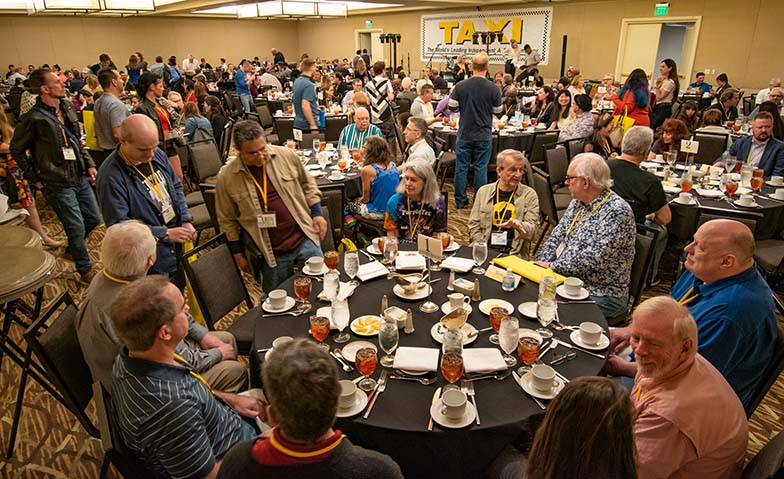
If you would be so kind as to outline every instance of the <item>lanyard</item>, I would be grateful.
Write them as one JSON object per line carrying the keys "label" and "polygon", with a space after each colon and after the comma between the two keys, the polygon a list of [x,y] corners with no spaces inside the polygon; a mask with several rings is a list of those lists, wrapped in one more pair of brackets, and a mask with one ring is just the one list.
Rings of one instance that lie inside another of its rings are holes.
{"label": "lanyard", "polygon": [[263,188],[261,187],[255,177],[248,171],[248,173],[253,181],[256,187],[261,195],[264,206],[264,211],[267,211],[268,198],[267,191],[267,184],[266,165],[266,161],[262,166]]}
{"label": "lanyard", "polygon": [[365,141],[370,131],[370,124],[364,132],[358,132],[358,127],[354,126],[352,139],[349,145],[349,148],[361,148]]}
{"label": "lanyard", "polygon": [[[510,205],[511,200],[514,196],[516,192],[517,186],[516,186],[506,203],[506,205],[500,215],[499,220],[502,221],[505,217],[505,215]],[[496,195],[495,203],[500,203],[500,184],[501,183],[497,184]]]}
{"label": "lanyard", "polygon": [[128,284],[131,282],[129,281],[120,279],[113,276],[104,270],[103,273],[104,276],[111,281],[121,284]]}
{"label": "lanyard", "polygon": [[655,388],[649,391],[644,394],[642,394],[642,386],[640,383],[637,388],[635,402],[638,402],[646,398],[655,392]]}
{"label": "lanyard", "polygon": [[164,109],[158,105],[154,104],[155,108],[158,113],[159,116],[164,118],[166,121],[169,130],[170,128],[171,130],[171,122],[169,113]]}
{"label": "lanyard", "polygon": [[287,448],[279,443],[274,434],[269,437],[270,445],[271,445],[280,452],[291,457],[302,458],[307,458],[316,457],[330,452],[338,446],[346,436],[343,434],[333,443],[318,450],[307,452],[298,452]]}
{"label": "lanyard", "polygon": [[73,146],[80,145],[78,140],[69,129],[67,129],[62,121],[57,116],[53,114],[48,110],[44,108],[40,107],[36,107],[37,110],[55,122],[61,130],[63,137],[64,142],[66,145]]}
{"label": "lanyard", "polygon": [[420,208],[416,222],[412,224],[411,218],[412,216],[411,206],[411,202],[409,197],[407,197],[408,215],[409,219],[410,235],[410,239],[413,240],[423,212],[425,204],[423,201]]}
{"label": "lanyard", "polygon": [[[608,191],[604,198],[601,202],[594,207],[588,214],[584,216],[581,213],[580,215],[575,214],[575,216],[570,224],[569,228],[567,229],[565,237],[568,238],[572,232],[574,228],[578,227],[587,219],[597,211],[610,197],[612,193],[611,191]],[[576,225],[575,223],[578,218],[579,215],[580,221]],[[584,206],[581,211],[581,212],[585,211]]]}
{"label": "lanyard", "polygon": [[153,178],[153,182],[149,181],[146,175],[145,175],[134,165],[127,161],[122,152],[118,150],[120,157],[140,175],[145,183],[147,183],[156,193],[162,204],[164,201],[162,190],[159,183],[151,160],[149,164],[152,178]]}
{"label": "lanyard", "polygon": [[695,292],[695,287],[691,287],[678,301],[679,304],[684,305],[688,304],[698,298],[699,295],[699,291]]}
{"label": "lanyard", "polygon": [[[213,389],[205,379],[199,374],[192,370],[189,370],[189,374],[194,377],[198,380],[213,394]],[[187,361],[181,356],[175,353],[173,358],[184,365],[188,365]]]}
{"label": "lanyard", "polygon": [[607,139],[603,138],[602,139],[602,148],[607,155],[607,156],[611,155],[612,151],[612,150]]}

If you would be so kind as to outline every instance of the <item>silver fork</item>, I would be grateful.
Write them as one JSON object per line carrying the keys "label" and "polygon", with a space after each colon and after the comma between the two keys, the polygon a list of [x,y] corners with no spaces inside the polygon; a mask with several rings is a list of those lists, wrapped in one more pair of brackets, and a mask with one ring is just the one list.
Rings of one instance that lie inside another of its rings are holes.
{"label": "silver fork", "polygon": [[477,405],[475,395],[475,388],[474,390],[473,382],[465,379],[463,379],[461,383],[461,387],[462,391],[470,397],[475,409],[476,413],[476,424],[479,425],[481,424]]}
{"label": "silver fork", "polygon": [[397,375],[391,374],[393,375],[389,375],[389,378],[392,379],[402,380],[417,381],[424,385],[431,385],[437,381],[437,377],[430,378],[414,377],[405,376]]}
{"label": "silver fork", "polygon": [[388,372],[385,368],[381,374],[375,394],[371,400],[369,405],[363,417],[364,419],[368,418],[380,394],[384,392],[386,386],[387,380],[387,376]]}

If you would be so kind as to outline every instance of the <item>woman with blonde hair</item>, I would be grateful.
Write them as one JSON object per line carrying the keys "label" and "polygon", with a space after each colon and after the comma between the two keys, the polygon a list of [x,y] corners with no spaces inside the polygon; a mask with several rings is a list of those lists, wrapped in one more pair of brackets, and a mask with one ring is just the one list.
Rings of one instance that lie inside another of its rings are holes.
{"label": "woman with blonde hair", "polygon": [[369,80],[367,66],[363,59],[358,59],[355,74],[355,78],[362,80],[364,86]]}
{"label": "woman with blonde hair", "polygon": [[86,83],[83,89],[88,90],[91,94],[95,95],[96,92],[104,92],[100,85],[98,79],[96,75],[91,74],[86,77]]}

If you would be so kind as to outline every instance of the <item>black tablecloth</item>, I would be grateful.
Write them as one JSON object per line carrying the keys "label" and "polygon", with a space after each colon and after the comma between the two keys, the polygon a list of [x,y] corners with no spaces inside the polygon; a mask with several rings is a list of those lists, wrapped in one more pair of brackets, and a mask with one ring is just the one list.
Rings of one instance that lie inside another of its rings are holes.
{"label": "black tablecloth", "polygon": [[[505,446],[509,444],[522,432],[529,417],[542,412],[510,377],[502,381],[490,379],[475,382],[476,397],[482,425],[472,424],[460,430],[442,428],[436,424],[431,432],[427,432],[431,400],[436,387],[446,384],[440,374],[438,383],[428,386],[412,381],[390,380],[369,418],[365,420],[359,415],[352,418],[338,419],[336,427],[344,431],[354,443],[388,454],[399,463],[406,478],[461,477],[478,477]],[[413,310],[416,332],[408,336],[401,331],[400,346],[441,347],[430,335],[431,326],[438,321],[443,313],[424,314],[417,308],[424,300],[410,302],[400,299],[392,291],[393,282],[383,278],[377,278],[359,286],[349,301],[351,317],[355,318],[363,314],[379,314],[381,297],[386,293],[390,305]],[[306,337],[308,329],[308,315],[300,317],[287,316],[259,319],[256,324],[254,349],[270,347],[274,338],[283,335]],[[536,301],[538,285],[527,282],[513,292],[503,292],[499,283],[480,277],[482,299],[502,298],[516,306],[524,301]],[[583,321],[593,321],[606,328],[607,324],[596,304],[563,304],[558,305],[561,323],[575,325]],[[577,358],[556,368],[568,378],[597,374],[604,365],[604,360],[578,352]],[[439,304],[446,303],[448,271],[433,273],[433,278],[443,278],[433,285],[432,300]],[[489,326],[488,317],[479,311],[477,302],[473,302],[469,322],[478,329]],[[265,354],[251,354],[252,385],[260,386],[259,372]],[[488,339],[490,332],[484,332],[467,348],[492,347]],[[311,297],[314,307],[328,306],[316,298],[322,284],[314,281]],[[521,326],[534,329],[540,326],[516,313]],[[281,287],[293,295],[293,280],[289,279]],[[458,256],[470,257],[470,249],[461,246]],[[356,371],[347,375],[340,369],[341,379],[358,377]],[[555,333],[561,339],[568,339],[568,331]],[[470,273],[459,275],[473,281],[477,275]],[[352,340],[367,339],[376,344],[378,338],[360,338],[352,335]],[[549,362],[554,355],[552,350],[542,359]],[[334,331],[327,341],[334,348]],[[370,260],[359,254],[362,265]],[[560,347],[554,351],[563,354],[567,349]],[[374,377],[378,377],[381,368],[380,363]],[[349,279],[342,273],[341,281]]]}
{"label": "black tablecloth", "polygon": [[[534,131],[517,131],[506,135],[501,136],[496,131],[493,135],[493,158],[500,151],[507,149],[514,149],[520,151],[529,151],[534,133]],[[446,142],[446,149],[450,151],[454,151],[456,143],[457,134],[457,130],[445,128],[433,128],[433,135],[443,138]]]}
{"label": "black tablecloth", "polygon": [[[318,186],[321,190],[333,188],[342,188],[344,191],[344,198],[350,200],[362,196],[362,188],[359,168],[355,167],[344,171],[344,178],[340,180],[332,180],[325,176],[316,177],[316,181]],[[315,152],[311,151],[307,165],[314,165],[318,164]],[[327,169],[327,176],[331,171],[330,166],[337,166],[337,160],[333,159]]]}

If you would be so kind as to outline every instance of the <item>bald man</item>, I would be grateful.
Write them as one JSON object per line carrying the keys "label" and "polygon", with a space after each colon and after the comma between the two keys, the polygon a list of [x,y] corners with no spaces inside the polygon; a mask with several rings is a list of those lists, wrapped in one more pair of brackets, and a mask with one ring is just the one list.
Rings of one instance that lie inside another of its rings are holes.
{"label": "bald man", "polygon": [[135,114],[127,118],[120,126],[120,145],[105,161],[98,174],[97,189],[99,204],[107,227],[124,220],[135,219],[149,226],[157,241],[157,260],[150,270],[151,274],[169,275],[177,286],[183,286],[182,274],[178,274],[178,250],[185,242],[195,239],[196,232],[186,205],[182,184],[172,170],[165,152],[158,148],[157,128],[151,119],[143,115]]}
{"label": "bald man", "polygon": [[345,146],[350,150],[359,149],[364,147],[368,137],[372,136],[383,137],[382,131],[376,126],[370,123],[370,113],[365,107],[358,107],[354,113],[354,123],[350,124],[343,128],[339,137],[338,144],[338,148]]}
{"label": "bald man", "polygon": [[[694,318],[698,328],[698,351],[723,374],[746,407],[750,404],[755,386],[760,381],[762,372],[772,356],[777,335],[775,312],[771,290],[755,266],[753,258],[755,247],[754,236],[747,226],[737,221],[723,219],[706,222],[695,232],[693,242],[685,247],[686,259],[684,265],[686,269],[669,293],[676,301],[686,306]],[[632,376],[637,373],[637,364],[626,362],[616,355],[609,359],[610,374]],[[630,333],[627,327],[613,330],[613,345],[626,346]]]}

